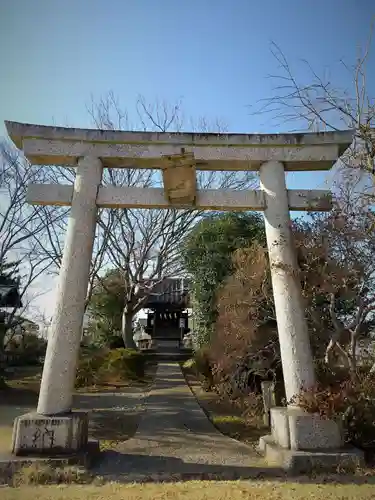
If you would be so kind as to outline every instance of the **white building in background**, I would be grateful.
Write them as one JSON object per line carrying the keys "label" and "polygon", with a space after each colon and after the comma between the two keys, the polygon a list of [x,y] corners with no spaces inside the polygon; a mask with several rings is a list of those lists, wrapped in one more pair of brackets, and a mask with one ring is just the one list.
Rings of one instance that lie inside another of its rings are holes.
{"label": "white building in background", "polygon": [[[152,310],[144,308],[146,309],[142,309],[135,315],[134,322],[135,324],[139,323],[140,325],[145,326],[147,325],[147,314]],[[192,308],[188,308],[184,310],[187,311],[188,315],[189,327],[192,332],[194,329],[194,319],[193,312]]]}
{"label": "white building in background", "polygon": [[[52,317],[50,320],[45,322],[45,323],[39,325],[39,335],[43,338],[47,340],[48,340],[50,331],[51,329],[52,321]],[[83,325],[82,330],[83,330],[88,327],[90,317],[89,313],[86,312],[83,319]]]}

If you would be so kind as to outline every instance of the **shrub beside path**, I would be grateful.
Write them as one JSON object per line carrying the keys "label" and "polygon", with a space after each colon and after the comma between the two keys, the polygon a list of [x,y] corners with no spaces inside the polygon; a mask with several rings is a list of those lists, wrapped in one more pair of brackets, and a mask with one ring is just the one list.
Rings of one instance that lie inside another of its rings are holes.
{"label": "shrub beside path", "polygon": [[223,479],[254,477],[266,474],[281,474],[280,470],[267,467],[262,459],[252,447],[234,440],[220,433],[211,423],[196,400],[186,382],[178,363],[160,363],[158,367],[155,382],[144,402],[144,408],[140,423],[134,437],[121,443],[111,450],[107,451],[94,473],[111,480],[142,481],[149,479],[172,480],[194,478],[211,479],[217,477]]}

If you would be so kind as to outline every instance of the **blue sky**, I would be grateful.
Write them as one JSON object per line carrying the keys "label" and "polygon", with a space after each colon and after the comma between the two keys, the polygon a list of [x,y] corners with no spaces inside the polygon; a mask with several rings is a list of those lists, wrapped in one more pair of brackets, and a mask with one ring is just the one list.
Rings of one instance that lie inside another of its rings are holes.
{"label": "blue sky", "polygon": [[[0,0],[0,135],[5,133],[4,120],[83,127],[91,126],[86,107],[92,94],[96,99],[110,91],[117,95],[123,107],[128,107],[131,123],[135,120],[135,101],[140,94],[151,102],[158,98],[172,103],[182,98],[185,115],[197,119],[203,116],[212,121],[218,118],[227,123],[230,132],[284,132],[288,127],[275,128],[262,117],[251,115],[248,106],[272,95],[272,81],[266,76],[277,72],[278,66],[270,51],[271,42],[277,43],[284,52],[297,75],[302,79],[309,78],[300,59],[307,59],[318,73],[328,75],[343,88],[351,86],[349,76],[340,63],[341,58],[350,64],[355,61],[358,47],[365,44],[369,31],[371,18],[375,13],[375,0],[84,0]],[[289,188],[324,187],[325,173],[289,175]],[[375,53],[369,61],[368,85],[375,87]],[[47,301],[52,308],[52,295]]]}
{"label": "blue sky", "polygon": [[[330,76],[344,88],[350,85],[349,76],[340,63],[341,58],[350,63],[354,62],[359,46],[364,44],[368,36],[371,18],[375,13],[375,0],[188,0],[2,0],[0,7],[0,134],[4,133],[4,119],[44,124],[69,125],[79,127],[91,126],[86,107],[92,94],[96,99],[112,90],[123,106],[129,109],[131,123],[135,118],[134,105],[139,94],[151,102],[157,98],[173,103],[182,97],[185,115],[197,118],[203,116],[211,120],[218,118],[226,123],[231,132],[279,132],[287,129],[286,125],[275,128],[266,118],[252,115],[248,106],[272,95],[273,82],[266,76],[278,72],[278,65],[271,53],[270,45],[273,41],[281,47],[299,78],[307,78],[306,69],[300,59],[307,59],[318,73]],[[324,176],[318,174],[295,176],[292,187],[302,187],[300,182],[320,185]],[[370,66],[369,82],[375,83],[375,59],[373,53]]]}

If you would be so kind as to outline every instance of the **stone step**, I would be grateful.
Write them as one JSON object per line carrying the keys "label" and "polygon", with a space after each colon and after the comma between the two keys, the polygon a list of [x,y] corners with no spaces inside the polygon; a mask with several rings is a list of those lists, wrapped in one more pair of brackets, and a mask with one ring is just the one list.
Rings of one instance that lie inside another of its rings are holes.
{"label": "stone step", "polygon": [[351,447],[336,449],[310,451],[295,450],[283,448],[275,442],[272,435],[267,435],[260,438],[259,445],[259,450],[264,456],[269,466],[275,466],[280,467],[292,474],[298,475],[314,471],[337,472],[338,468],[343,467],[353,470],[364,466],[364,454],[358,449]]}
{"label": "stone step", "polygon": [[142,350],[142,352],[147,358],[152,359],[158,361],[185,361],[191,358],[193,353],[191,349],[181,349],[173,351],[158,350],[152,349]]}

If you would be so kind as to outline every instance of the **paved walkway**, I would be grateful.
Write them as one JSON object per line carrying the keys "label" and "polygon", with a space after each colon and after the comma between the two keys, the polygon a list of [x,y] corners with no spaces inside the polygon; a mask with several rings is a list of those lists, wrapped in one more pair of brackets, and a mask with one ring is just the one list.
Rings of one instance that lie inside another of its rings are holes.
{"label": "paved walkway", "polygon": [[140,424],[134,437],[118,445],[115,450],[106,452],[101,462],[95,469],[96,474],[105,476],[109,479],[139,481],[157,477],[161,479],[180,479],[194,477],[208,478],[213,477],[227,478],[240,477],[254,477],[261,474],[280,472],[266,467],[263,461],[255,452],[253,448],[221,434],[209,421],[190,390],[177,363],[161,363],[158,367],[155,383],[145,401]]}

